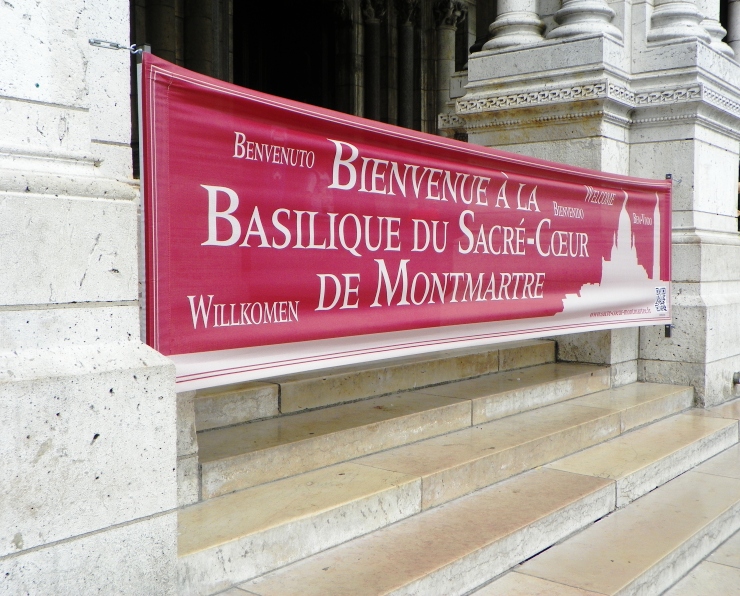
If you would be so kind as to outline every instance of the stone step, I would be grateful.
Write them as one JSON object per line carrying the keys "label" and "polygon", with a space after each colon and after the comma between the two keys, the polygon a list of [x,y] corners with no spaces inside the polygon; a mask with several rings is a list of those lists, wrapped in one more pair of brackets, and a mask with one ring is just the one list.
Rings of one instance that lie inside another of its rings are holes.
{"label": "stone step", "polygon": [[538,578],[554,588],[546,593],[556,594],[554,587],[563,585],[590,593],[605,595],[660,594],[672,586],[713,550],[740,528],[740,447],[736,445],[617,511],[576,535],[527,561],[511,573],[477,592],[477,596],[491,596],[506,580],[510,593],[517,593],[510,586],[530,581],[526,576]]}
{"label": "stone step", "polygon": [[471,401],[427,395],[416,392],[407,392],[304,413],[198,433],[198,442],[202,498],[206,499],[324,467],[371,453],[467,427],[471,425]]}
{"label": "stone step", "polygon": [[422,509],[428,509],[538,466],[546,464],[614,437],[630,429],[676,413],[689,407],[693,399],[693,389],[684,387],[639,383],[548,406],[358,459],[357,463],[422,478]]}
{"label": "stone step", "polygon": [[507,371],[555,361],[555,343],[549,339],[505,343],[488,349],[449,350],[437,353],[379,361],[374,363],[343,367],[279,377],[262,382],[255,381],[199,390],[194,394],[195,426],[197,431],[209,430],[300,411],[426,387],[484,375],[500,371]]}
{"label": "stone step", "polygon": [[[209,498],[421,440],[471,426],[472,411],[516,412],[514,398],[520,399],[522,409],[585,394],[609,385],[609,369],[592,365],[546,364],[510,372],[495,373],[475,380],[474,388],[469,386],[472,381],[461,381],[433,389],[437,394],[428,389],[382,397],[198,433],[198,448],[201,471],[202,498]],[[470,397],[465,397],[467,391],[472,392]]]}
{"label": "stone step", "polygon": [[279,415],[279,385],[275,383],[261,382],[255,381],[197,390],[194,401],[195,429],[199,431],[215,429],[260,419],[271,418]]}
{"label": "stone step", "polygon": [[736,533],[721,545],[664,594],[668,596],[711,596],[715,595],[730,596],[740,596],[740,531]]}
{"label": "stone step", "polygon": [[611,481],[554,470],[540,469],[526,473],[442,506],[407,519],[240,585],[239,589],[260,596],[364,596],[412,594],[448,596],[461,595],[562,538],[592,523],[614,508],[614,489]]}
{"label": "stone step", "polygon": [[[740,531],[738,531],[711,553],[682,579],[665,593],[665,596],[712,596],[721,594],[723,596],[740,596]],[[705,463],[697,470],[704,473],[724,475],[734,478],[740,479],[740,448],[735,447]],[[736,400],[733,407],[734,411],[731,416],[740,418]],[[710,409],[715,410],[725,408],[724,414],[728,414],[725,405]]]}
{"label": "stone step", "polygon": [[[611,402],[601,392],[592,396],[599,405],[612,404],[609,408],[585,405],[555,404],[374,455],[212,499],[183,510],[180,515],[180,592],[184,594],[208,594],[305,557],[422,511],[443,503],[621,433],[623,417],[634,422],[634,407],[660,415],[672,408],[687,406],[691,401],[691,388],[643,384],[639,388],[610,390]],[[706,433],[694,433],[694,439],[700,441],[712,428],[717,435],[734,422],[718,419],[683,415],[684,425],[704,429]],[[610,478],[595,479],[608,483],[614,500],[614,481]],[[665,400],[671,408],[656,408],[655,399]],[[383,469],[380,459],[395,469]],[[676,394],[684,395],[683,401],[675,399]],[[643,433],[651,427],[632,432]],[[579,473],[572,478],[586,477]]]}
{"label": "stone step", "polygon": [[420,479],[350,463],[345,463],[219,497],[178,511],[178,594],[208,594],[227,588],[236,582],[256,576],[410,516],[420,511]]}
{"label": "stone step", "polygon": [[280,410],[283,414],[403,391],[480,376],[485,374],[527,367],[555,361],[555,343],[550,340],[530,340],[502,344],[483,350],[479,348],[448,351],[411,357],[383,360],[368,364],[342,367],[320,372],[299,373],[270,380],[280,386]]}
{"label": "stone step", "polygon": [[617,507],[622,507],[738,442],[738,425],[736,421],[679,414],[587,449],[548,465],[549,468],[615,480],[617,495],[616,499]]}
{"label": "stone step", "polygon": [[577,397],[609,389],[610,385],[610,368],[584,364],[562,363],[552,363],[521,370],[509,371],[468,380],[422,389],[424,393],[448,397],[472,399],[472,423],[476,425]]}

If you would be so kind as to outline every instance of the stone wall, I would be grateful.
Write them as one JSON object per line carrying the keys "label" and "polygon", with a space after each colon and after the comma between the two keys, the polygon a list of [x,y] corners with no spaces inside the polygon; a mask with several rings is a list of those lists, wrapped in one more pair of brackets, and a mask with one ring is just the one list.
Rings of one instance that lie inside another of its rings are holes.
{"label": "stone wall", "polygon": [[130,56],[125,52],[90,47],[88,37],[127,43],[129,32],[129,4],[123,0],[71,0],[64,2],[14,0],[0,3],[0,73],[0,364],[0,460],[4,472],[0,490],[0,594],[174,594],[177,507],[174,371],[170,362],[140,342],[137,294],[138,185],[131,179]]}

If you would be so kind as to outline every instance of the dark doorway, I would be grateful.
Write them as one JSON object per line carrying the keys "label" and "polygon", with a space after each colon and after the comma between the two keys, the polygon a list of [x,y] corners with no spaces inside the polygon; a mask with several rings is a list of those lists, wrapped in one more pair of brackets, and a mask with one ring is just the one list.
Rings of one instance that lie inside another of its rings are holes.
{"label": "dark doorway", "polygon": [[233,2],[233,19],[234,83],[253,89],[315,105],[335,109],[347,109],[343,102],[337,100],[337,77],[338,63],[341,58],[341,19],[331,2],[291,2],[289,9],[281,2]]}

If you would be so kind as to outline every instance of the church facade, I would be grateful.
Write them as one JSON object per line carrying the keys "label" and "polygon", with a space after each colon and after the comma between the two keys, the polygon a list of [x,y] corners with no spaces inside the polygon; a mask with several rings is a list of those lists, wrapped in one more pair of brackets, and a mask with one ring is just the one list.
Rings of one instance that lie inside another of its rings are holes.
{"label": "church facade", "polygon": [[[187,481],[183,447],[195,440],[179,421],[188,402],[178,399],[173,364],[141,341],[141,282],[143,271],[134,59],[128,51],[91,45],[89,39],[149,46],[155,55],[204,74],[281,96],[409,128],[544,159],[631,176],[673,179],[673,326],[616,329],[557,337],[559,359],[609,365],[612,387],[640,381],[691,385],[699,406],[713,406],[735,398],[740,378],[740,241],[738,230],[738,167],[740,155],[740,0],[315,0],[311,2],[269,3],[228,0],[73,0],[63,3],[16,0],[0,5],[0,107],[0,364],[1,461],[5,472],[0,497],[0,594],[175,594],[177,579],[177,513]],[[618,238],[613,251],[629,254],[628,241]]]}

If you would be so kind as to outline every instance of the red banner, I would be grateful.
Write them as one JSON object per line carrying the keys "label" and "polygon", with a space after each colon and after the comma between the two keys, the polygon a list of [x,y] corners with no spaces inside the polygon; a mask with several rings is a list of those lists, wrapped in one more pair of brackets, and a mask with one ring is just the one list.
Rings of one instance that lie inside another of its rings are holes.
{"label": "red banner", "polygon": [[202,76],[145,53],[142,69],[142,96],[147,274],[147,342],[176,361],[179,382],[196,387],[382,357],[587,330],[670,322],[670,182],[630,178],[542,161],[416,132],[273,97]]}

